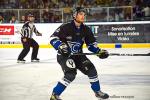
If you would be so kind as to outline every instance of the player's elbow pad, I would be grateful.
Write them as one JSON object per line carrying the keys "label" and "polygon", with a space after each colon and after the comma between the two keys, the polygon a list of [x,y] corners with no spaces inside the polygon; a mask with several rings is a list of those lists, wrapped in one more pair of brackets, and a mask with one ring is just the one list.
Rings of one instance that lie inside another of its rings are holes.
{"label": "player's elbow pad", "polygon": [[100,49],[99,48],[94,46],[95,45],[88,45],[88,50],[92,52],[97,53]]}
{"label": "player's elbow pad", "polygon": [[62,43],[59,39],[55,38],[54,38],[50,40],[50,44],[57,50],[58,50],[58,48],[61,44]]}

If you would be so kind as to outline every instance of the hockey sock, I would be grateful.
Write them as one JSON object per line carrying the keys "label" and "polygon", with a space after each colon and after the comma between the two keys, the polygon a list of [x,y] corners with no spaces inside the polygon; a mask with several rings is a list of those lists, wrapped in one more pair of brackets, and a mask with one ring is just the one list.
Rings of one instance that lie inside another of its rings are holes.
{"label": "hockey sock", "polygon": [[91,87],[94,92],[99,91],[100,91],[100,85],[99,80],[97,75],[95,76],[89,77],[90,83],[91,83]]}
{"label": "hockey sock", "polygon": [[53,93],[56,93],[54,94],[59,95],[65,90],[66,86],[59,82],[58,83],[54,89],[53,88]]}
{"label": "hockey sock", "polygon": [[100,91],[100,85],[99,81],[95,81],[97,82],[89,82],[91,83],[91,87],[94,92],[99,91]]}

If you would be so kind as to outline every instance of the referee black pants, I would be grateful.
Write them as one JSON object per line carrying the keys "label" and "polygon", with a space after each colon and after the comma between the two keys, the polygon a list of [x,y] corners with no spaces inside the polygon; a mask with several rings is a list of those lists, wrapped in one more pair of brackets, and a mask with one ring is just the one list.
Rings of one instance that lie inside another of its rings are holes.
{"label": "referee black pants", "polygon": [[37,42],[32,38],[27,38],[27,41],[25,42],[24,43],[23,38],[21,38],[21,41],[23,45],[23,49],[18,57],[18,60],[23,60],[26,55],[27,55],[30,50],[30,46],[31,47],[33,48],[31,58],[31,60],[34,59],[38,58],[37,57],[39,46]]}

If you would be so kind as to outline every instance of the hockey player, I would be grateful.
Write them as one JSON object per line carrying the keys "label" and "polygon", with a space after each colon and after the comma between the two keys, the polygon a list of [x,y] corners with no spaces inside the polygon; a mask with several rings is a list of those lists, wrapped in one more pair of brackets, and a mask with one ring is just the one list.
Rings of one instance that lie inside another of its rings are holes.
{"label": "hockey player", "polygon": [[17,62],[19,63],[23,63],[25,62],[24,58],[28,53],[30,51],[30,47],[34,48],[33,49],[31,58],[31,62],[39,62],[39,59],[37,57],[39,46],[37,42],[32,38],[33,34],[33,32],[38,36],[42,36],[42,34],[38,32],[34,24],[34,19],[35,19],[33,15],[34,14],[29,14],[28,17],[28,21],[26,22],[25,23],[22,28],[21,31],[21,41],[23,45],[23,49],[18,57],[18,58]]}
{"label": "hockey player", "polygon": [[54,87],[50,100],[63,100],[59,98],[62,93],[66,88],[75,78],[77,73],[77,69],[81,71],[83,73],[88,76],[89,79],[91,84],[91,88],[94,92],[96,97],[99,98],[105,99],[109,98],[109,95],[105,93],[102,92],[101,89],[99,81],[97,72],[95,67],[92,63],[86,56],[82,55],[71,55],[69,54],[76,53],[82,53],[82,47],[85,42],[87,46],[90,51],[95,53],[99,53],[98,57],[103,59],[108,57],[109,55],[107,51],[102,49],[98,48],[96,44],[96,40],[90,28],[87,26],[83,24],[85,17],[86,11],[85,9],[81,7],[77,7],[73,12],[73,20],[70,22],[62,25],[53,33],[51,37],[50,43],[57,51],[58,49],[57,60],[60,65],[64,73],[64,76],[62,80],[58,82],[56,86]]}

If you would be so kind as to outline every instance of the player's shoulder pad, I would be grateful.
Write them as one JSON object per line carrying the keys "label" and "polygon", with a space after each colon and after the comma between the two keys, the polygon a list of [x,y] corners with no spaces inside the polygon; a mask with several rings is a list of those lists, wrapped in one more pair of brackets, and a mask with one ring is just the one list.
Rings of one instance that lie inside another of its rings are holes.
{"label": "player's shoulder pad", "polygon": [[65,27],[70,26],[71,23],[69,22],[65,23],[64,23],[59,27]]}
{"label": "player's shoulder pad", "polygon": [[57,28],[55,32],[59,32],[61,30],[65,30],[69,28],[71,23],[64,23],[58,28]]}

